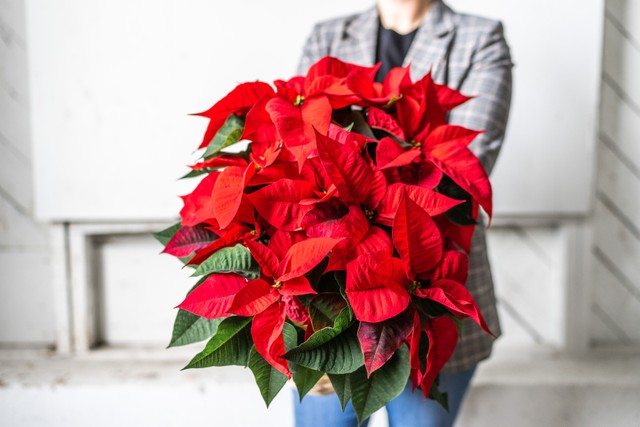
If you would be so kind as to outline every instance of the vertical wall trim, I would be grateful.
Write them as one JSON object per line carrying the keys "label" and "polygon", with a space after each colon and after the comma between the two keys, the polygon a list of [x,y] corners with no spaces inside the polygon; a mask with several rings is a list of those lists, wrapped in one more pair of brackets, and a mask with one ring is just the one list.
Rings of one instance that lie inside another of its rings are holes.
{"label": "vertical wall trim", "polygon": [[71,226],[69,236],[69,257],[71,285],[71,291],[73,310],[72,322],[73,328],[73,348],[76,353],[83,353],[89,351],[93,343],[95,334],[91,327],[94,323],[91,317],[92,312],[91,308],[91,304],[89,276],[89,237],[83,232],[81,227]]}
{"label": "vertical wall trim", "polygon": [[73,348],[71,327],[72,321],[71,290],[69,277],[68,250],[68,224],[57,223],[50,226],[51,241],[52,279],[53,297],[56,331],[56,351],[60,354],[69,354]]}
{"label": "vertical wall trim", "polygon": [[564,281],[565,285],[565,323],[564,328],[566,349],[569,354],[578,356],[587,353],[589,344],[589,322],[592,279],[592,266],[590,262],[590,256],[592,244],[592,229],[589,219],[576,219],[563,221],[562,231],[566,241]]}

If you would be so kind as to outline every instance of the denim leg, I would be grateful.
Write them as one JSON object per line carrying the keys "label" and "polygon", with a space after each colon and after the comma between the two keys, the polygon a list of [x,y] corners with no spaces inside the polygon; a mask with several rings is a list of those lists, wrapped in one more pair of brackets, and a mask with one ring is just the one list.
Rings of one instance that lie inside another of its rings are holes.
{"label": "denim leg", "polygon": [[[336,394],[334,393],[327,395],[306,395],[300,403],[299,399],[299,395],[296,390],[292,390],[295,421],[295,427],[357,427],[357,417],[350,401],[343,412]],[[366,427],[368,424],[368,419],[360,425]]]}
{"label": "denim leg", "polygon": [[448,393],[448,400],[450,412],[445,411],[440,404],[432,400],[426,400],[420,390],[416,389],[413,394],[410,382],[399,396],[386,406],[389,418],[389,427],[451,427],[454,423],[463,399],[476,368],[474,367],[468,370],[454,374],[440,374],[440,391]]}

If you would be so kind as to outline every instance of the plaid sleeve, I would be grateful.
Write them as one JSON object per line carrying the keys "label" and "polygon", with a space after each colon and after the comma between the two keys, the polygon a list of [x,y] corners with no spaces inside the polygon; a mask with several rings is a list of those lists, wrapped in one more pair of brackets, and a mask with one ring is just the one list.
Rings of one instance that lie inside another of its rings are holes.
{"label": "plaid sleeve", "polygon": [[459,89],[464,94],[476,97],[451,112],[449,118],[449,123],[458,125],[477,130],[484,130],[484,133],[478,136],[469,147],[480,160],[489,174],[492,170],[503,141],[510,109],[512,77],[512,63],[509,48],[504,37],[502,24],[498,21],[493,21],[492,29],[479,39],[477,47],[471,59],[471,65],[466,76]]}

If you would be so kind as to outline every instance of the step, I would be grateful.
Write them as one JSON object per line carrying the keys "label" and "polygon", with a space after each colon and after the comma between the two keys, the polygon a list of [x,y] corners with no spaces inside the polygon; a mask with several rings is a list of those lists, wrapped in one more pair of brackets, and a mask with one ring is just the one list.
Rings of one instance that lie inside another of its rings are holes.
{"label": "step", "polygon": [[[168,426],[204,425],[209,426],[273,426],[284,427],[292,425],[292,397],[288,390],[283,390],[267,410],[248,369],[234,367],[180,371],[191,356],[190,352],[172,352],[117,350],[94,351],[83,356],[64,357],[42,351],[13,351],[1,350],[0,355],[0,417],[2,425],[15,426]],[[483,427],[488,426],[544,427],[640,426],[640,354],[636,349],[606,353],[596,352],[581,358],[574,358],[552,350],[539,348],[504,350],[479,367],[457,426]],[[370,427],[383,427],[387,425],[382,412],[373,417]]]}

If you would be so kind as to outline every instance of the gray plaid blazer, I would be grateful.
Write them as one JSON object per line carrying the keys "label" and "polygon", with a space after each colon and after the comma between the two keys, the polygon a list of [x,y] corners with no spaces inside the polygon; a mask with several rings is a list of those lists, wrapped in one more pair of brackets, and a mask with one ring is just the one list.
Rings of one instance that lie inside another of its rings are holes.
{"label": "gray plaid blazer", "polygon": [[[492,169],[503,141],[509,112],[511,93],[511,71],[512,65],[509,48],[504,38],[501,22],[454,12],[440,0],[436,0],[419,29],[404,61],[405,66],[411,64],[411,73],[414,80],[421,78],[431,69],[435,82],[446,84],[461,91],[465,95],[477,96],[451,112],[449,116],[449,123],[461,125],[472,129],[485,130],[470,146],[489,173]],[[314,28],[305,45],[298,69],[299,74],[304,74],[313,63],[324,56],[330,55],[345,61],[369,66],[374,65],[378,25],[377,9],[375,7],[362,13],[318,23]],[[466,286],[475,299],[490,328],[497,337],[501,334],[496,308],[492,277],[488,258],[484,227],[477,227],[472,243],[469,277]],[[444,372],[459,372],[470,368],[490,355],[494,339],[467,318],[463,323],[461,336],[453,356],[445,367]]]}

